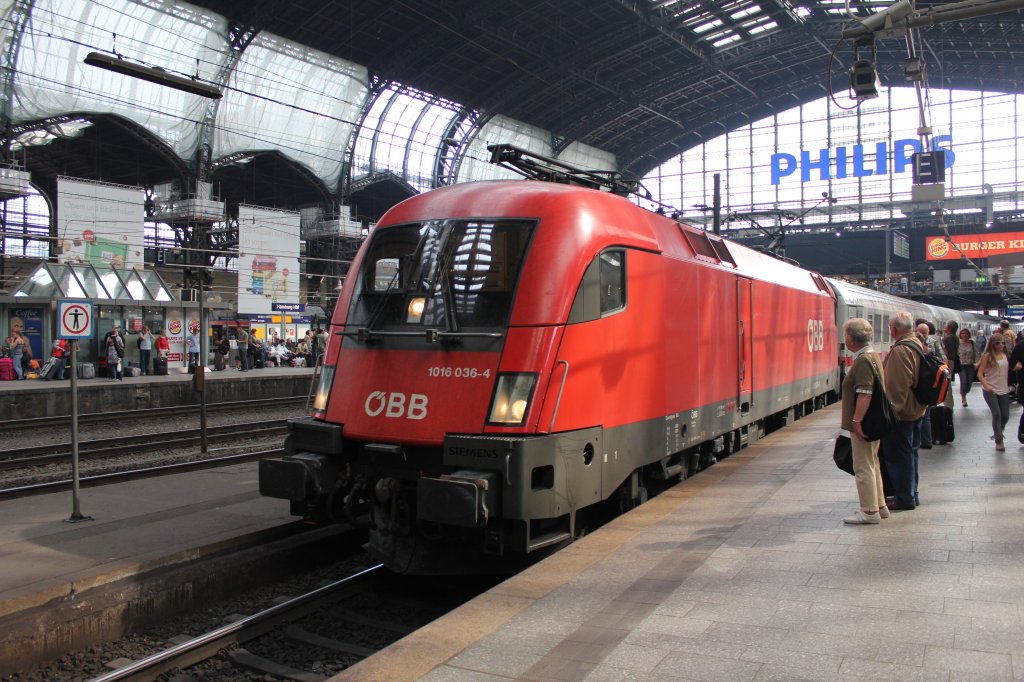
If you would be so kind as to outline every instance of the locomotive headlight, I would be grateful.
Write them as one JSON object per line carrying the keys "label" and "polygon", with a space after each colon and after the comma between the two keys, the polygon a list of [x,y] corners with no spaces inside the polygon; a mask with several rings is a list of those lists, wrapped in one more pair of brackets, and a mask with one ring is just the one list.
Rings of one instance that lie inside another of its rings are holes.
{"label": "locomotive headlight", "polygon": [[312,406],[311,412],[311,416],[318,418],[324,418],[336,367],[332,365],[323,365],[321,372],[320,379]]}
{"label": "locomotive headlight", "polygon": [[426,298],[421,296],[410,298],[407,308],[407,312],[406,323],[413,324],[417,324],[421,322],[426,303]]}
{"label": "locomotive headlight", "polygon": [[537,379],[537,375],[533,373],[504,373],[499,375],[491,405],[488,422],[492,424],[507,425],[522,425],[528,410]]}

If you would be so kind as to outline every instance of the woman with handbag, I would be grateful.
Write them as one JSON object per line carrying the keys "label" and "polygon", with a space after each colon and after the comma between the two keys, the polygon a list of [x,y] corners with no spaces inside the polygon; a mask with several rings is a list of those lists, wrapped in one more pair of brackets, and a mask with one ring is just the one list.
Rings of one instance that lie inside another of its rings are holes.
{"label": "woman with handbag", "polygon": [[886,505],[878,456],[878,440],[869,441],[862,427],[862,421],[871,403],[876,375],[881,386],[885,384],[882,363],[871,345],[873,330],[872,324],[863,318],[852,318],[844,324],[845,347],[854,354],[853,363],[842,384],[842,397],[841,428],[849,430],[853,457],[853,467],[860,507],[859,511],[842,519],[844,523],[862,525],[879,523],[880,518],[888,518],[889,511]]}
{"label": "woman with handbag", "polygon": [[992,425],[996,451],[1005,451],[1003,432],[1009,417],[1009,406],[1011,390],[1008,382],[1009,360],[1005,351],[1006,337],[995,331],[990,338],[977,368],[977,372],[983,388],[983,396],[992,414]]}

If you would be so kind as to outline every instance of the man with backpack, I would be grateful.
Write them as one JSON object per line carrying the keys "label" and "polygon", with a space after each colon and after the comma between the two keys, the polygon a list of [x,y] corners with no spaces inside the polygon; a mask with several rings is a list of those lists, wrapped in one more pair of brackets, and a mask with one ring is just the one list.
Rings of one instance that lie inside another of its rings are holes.
{"label": "man with backpack", "polygon": [[900,419],[900,425],[883,438],[881,442],[885,472],[886,492],[892,496],[886,500],[890,510],[912,510],[918,505],[918,463],[921,438],[921,423],[927,407],[919,401],[914,390],[917,383],[919,369],[925,355],[924,347],[914,332],[914,320],[910,312],[900,312],[890,317],[889,330],[893,344],[885,361],[885,390]]}

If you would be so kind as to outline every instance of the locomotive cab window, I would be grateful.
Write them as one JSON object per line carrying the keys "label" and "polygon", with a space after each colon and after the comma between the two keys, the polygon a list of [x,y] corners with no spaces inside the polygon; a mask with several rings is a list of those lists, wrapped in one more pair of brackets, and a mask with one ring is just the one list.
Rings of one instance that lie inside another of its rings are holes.
{"label": "locomotive cab window", "polygon": [[590,321],[619,312],[625,308],[627,300],[626,277],[626,250],[620,248],[604,250],[588,266],[577,290],[568,321],[572,324]]}
{"label": "locomotive cab window", "polygon": [[600,307],[602,316],[618,311],[625,307],[625,251],[621,250],[605,251],[599,256],[601,292]]}
{"label": "locomotive cab window", "polygon": [[438,220],[377,229],[373,235],[358,277],[349,312],[349,324],[371,329],[409,331],[411,327],[437,329],[450,332],[465,329],[492,329],[507,326],[516,286],[535,222],[530,220]]}

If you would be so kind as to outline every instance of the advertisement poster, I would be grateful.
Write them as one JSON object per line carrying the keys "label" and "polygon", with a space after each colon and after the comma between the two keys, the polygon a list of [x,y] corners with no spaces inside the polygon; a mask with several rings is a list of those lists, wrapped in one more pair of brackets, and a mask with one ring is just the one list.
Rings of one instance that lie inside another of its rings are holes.
{"label": "advertisement poster", "polygon": [[59,263],[78,264],[90,263],[98,269],[142,267],[144,262],[143,247],[143,234],[145,193],[142,188],[58,177],[57,212]]}
{"label": "advertisement poster", "polygon": [[43,361],[49,357],[49,352],[43,353],[42,338],[42,308],[15,308],[10,310],[8,328],[12,336],[15,329],[27,337],[33,358]]}
{"label": "advertisement poster", "polygon": [[181,310],[168,310],[167,315],[167,336],[169,344],[169,350],[168,361],[169,365],[176,362],[180,363],[184,363],[185,359],[185,348],[184,344],[185,326],[183,319],[183,315]]}
{"label": "advertisement poster", "polygon": [[299,233],[300,217],[298,212],[281,211],[242,204],[239,208],[238,224],[239,240],[238,275],[238,312],[244,314],[272,314],[274,303],[299,303]]}
{"label": "advertisement poster", "polygon": [[985,258],[998,255],[1024,252],[1024,232],[1013,232],[995,233],[990,232],[977,234],[953,235],[949,242],[942,236],[926,238],[926,260],[959,260],[962,255],[972,259]]}

